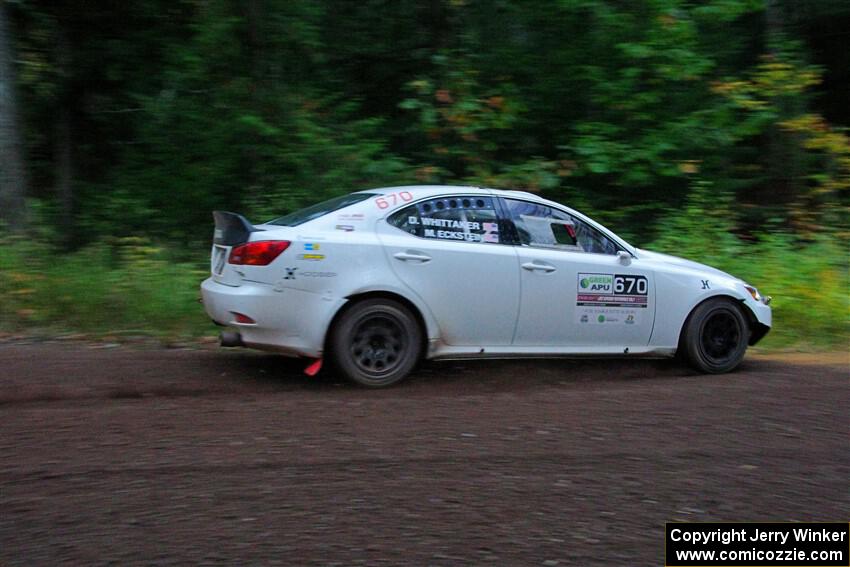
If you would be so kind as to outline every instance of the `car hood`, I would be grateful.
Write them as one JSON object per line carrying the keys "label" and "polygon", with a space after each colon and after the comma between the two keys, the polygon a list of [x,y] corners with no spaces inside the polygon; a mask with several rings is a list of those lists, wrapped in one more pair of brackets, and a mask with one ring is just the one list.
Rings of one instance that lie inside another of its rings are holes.
{"label": "car hood", "polygon": [[698,271],[735,280],[740,279],[727,273],[707,265],[682,258],[674,256],[642,249],[637,249],[639,258],[666,264],[684,267]]}

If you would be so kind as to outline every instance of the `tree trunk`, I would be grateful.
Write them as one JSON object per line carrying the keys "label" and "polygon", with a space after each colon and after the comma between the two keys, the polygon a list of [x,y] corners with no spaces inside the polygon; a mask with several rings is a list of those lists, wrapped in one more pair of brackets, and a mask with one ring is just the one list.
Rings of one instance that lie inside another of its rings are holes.
{"label": "tree trunk", "polygon": [[766,52],[773,54],[775,51],[776,43],[780,38],[783,32],[783,7],[779,4],[778,0],[767,0],[764,10],[766,30]]}
{"label": "tree trunk", "polygon": [[[266,79],[263,72],[264,58],[266,57],[262,24],[266,12],[262,0],[249,0],[245,3],[247,11],[248,37],[248,48],[250,52],[251,67],[250,71],[251,83],[250,90],[251,112],[263,116],[261,97],[265,95]],[[247,168],[247,177],[250,191],[254,191],[260,185],[260,159],[258,149],[264,144],[259,133],[253,132],[246,154]]]}
{"label": "tree trunk", "polygon": [[18,230],[24,227],[26,223],[25,197],[26,191],[26,181],[18,103],[16,95],[16,77],[14,61],[14,45],[8,21],[5,2],[0,0],[0,220],[4,221],[13,230]]}
{"label": "tree trunk", "polygon": [[[804,194],[806,181],[802,164],[803,158],[802,139],[800,135],[782,130],[777,124],[772,124],[768,131],[765,158],[771,182],[762,192],[760,204],[769,203],[791,205]],[[765,22],[766,30],[765,45],[766,53],[772,57],[778,56],[783,41],[787,40],[785,31],[786,5],[776,0],[768,0],[765,5]],[[799,96],[782,102],[776,101],[780,115],[777,121],[797,116],[805,112],[804,100]]]}
{"label": "tree trunk", "polygon": [[70,110],[66,104],[62,104],[58,110],[59,114],[57,118],[55,137],[55,188],[60,207],[60,223],[62,231],[62,239],[67,247],[74,243],[74,198],[72,185],[73,175],[71,121]]}
{"label": "tree trunk", "polygon": [[55,176],[55,190],[59,205],[60,215],[60,223],[64,244],[69,247],[73,244],[75,233],[74,212],[72,134],[72,116],[74,100],[72,84],[72,48],[65,32],[60,29],[57,39],[58,54],[57,61],[59,76],[64,78],[60,83],[60,89],[55,127],[54,154]]}

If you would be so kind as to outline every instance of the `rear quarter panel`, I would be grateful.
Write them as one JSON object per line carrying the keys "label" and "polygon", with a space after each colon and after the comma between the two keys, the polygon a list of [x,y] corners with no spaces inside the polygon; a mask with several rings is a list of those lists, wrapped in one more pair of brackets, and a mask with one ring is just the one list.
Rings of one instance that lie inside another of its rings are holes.
{"label": "rear quarter panel", "polygon": [[375,233],[375,225],[383,215],[371,199],[295,227],[274,228],[252,235],[252,240],[283,238],[291,241],[291,246],[269,266],[245,271],[245,278],[271,285],[283,294],[290,289],[317,295],[328,304],[328,309],[321,309],[314,314],[321,320],[311,323],[321,330],[321,342],[323,345],[328,328],[337,312],[345,305],[351,296],[372,292],[386,292],[401,296],[409,301],[418,309],[424,320],[428,337],[433,338],[438,335],[436,322],[425,304],[396,277],[389,265],[380,242]]}

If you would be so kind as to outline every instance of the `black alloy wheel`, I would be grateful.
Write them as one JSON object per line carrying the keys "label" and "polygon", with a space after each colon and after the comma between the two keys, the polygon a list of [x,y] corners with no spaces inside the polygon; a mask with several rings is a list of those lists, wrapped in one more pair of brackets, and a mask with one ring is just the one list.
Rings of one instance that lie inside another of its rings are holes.
{"label": "black alloy wheel", "polygon": [[714,363],[719,364],[724,364],[736,350],[741,340],[741,326],[739,321],[731,312],[723,310],[714,311],[704,322],[701,334],[702,353]]}
{"label": "black alloy wheel", "polygon": [[719,298],[706,301],[698,306],[691,314],[685,326],[682,347],[686,350],[687,358],[691,365],[699,371],[707,373],[723,373],[731,371],[739,365],[746,351],[749,337],[749,327],[745,316],[737,302],[729,298]]}
{"label": "black alloy wheel", "polygon": [[363,372],[377,377],[390,372],[399,364],[409,346],[406,342],[406,337],[402,325],[393,317],[382,314],[368,314],[360,320],[355,328],[350,345],[351,354],[359,369]]}
{"label": "black alloy wheel", "polygon": [[403,304],[389,299],[377,298],[355,303],[342,314],[332,330],[329,347],[332,360],[336,368],[347,378],[359,384],[370,387],[384,387],[395,383],[407,376],[417,363],[422,353],[423,334],[417,319]]}

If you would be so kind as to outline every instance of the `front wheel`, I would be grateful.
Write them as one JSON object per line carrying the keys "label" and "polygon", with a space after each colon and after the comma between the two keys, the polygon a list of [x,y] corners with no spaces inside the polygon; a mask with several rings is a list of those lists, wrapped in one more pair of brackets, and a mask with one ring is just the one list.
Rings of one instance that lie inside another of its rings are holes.
{"label": "front wheel", "polygon": [[734,369],[741,363],[747,348],[749,333],[747,321],[738,304],[732,300],[721,298],[707,301],[696,308],[689,318],[684,331],[683,344],[689,363],[696,369],[702,372],[716,374],[729,372]]}
{"label": "front wheel", "polygon": [[422,351],[422,330],[412,313],[400,303],[387,299],[371,299],[357,303],[343,313],[332,331],[329,345],[334,366],[350,380],[367,387],[382,387],[392,385],[407,376],[417,363]]}

